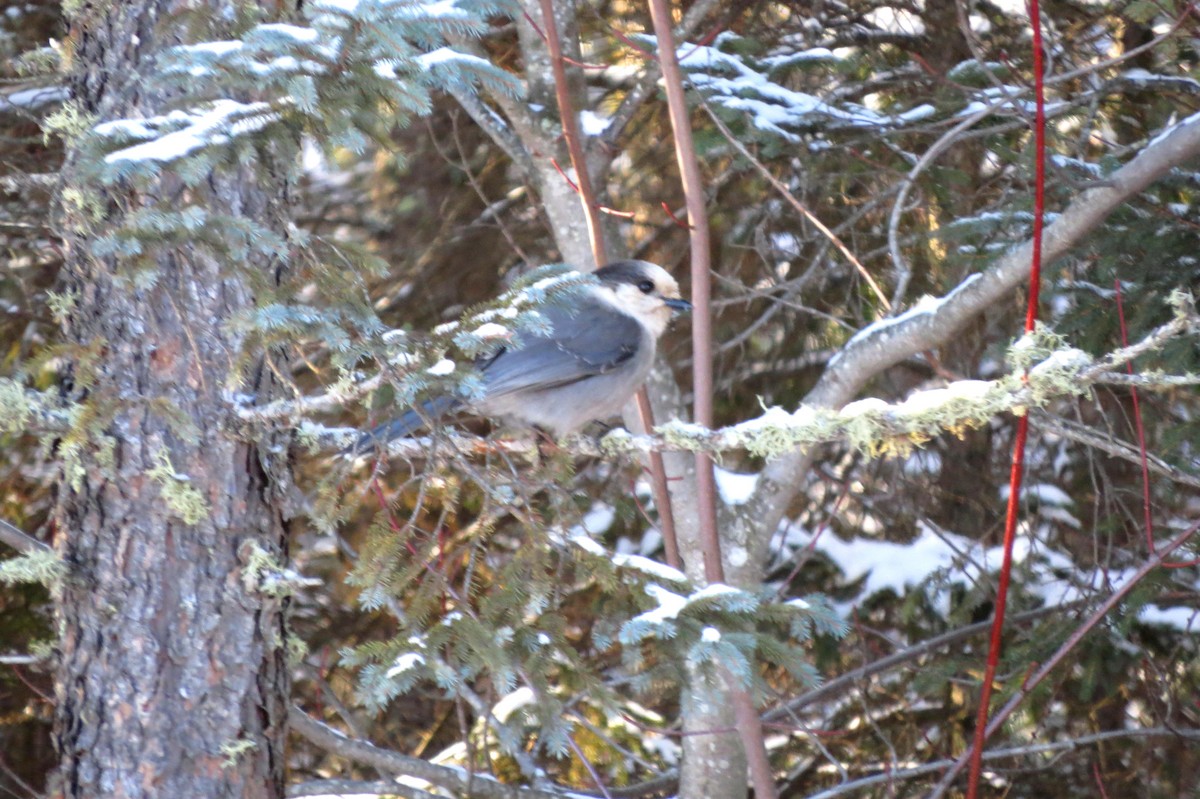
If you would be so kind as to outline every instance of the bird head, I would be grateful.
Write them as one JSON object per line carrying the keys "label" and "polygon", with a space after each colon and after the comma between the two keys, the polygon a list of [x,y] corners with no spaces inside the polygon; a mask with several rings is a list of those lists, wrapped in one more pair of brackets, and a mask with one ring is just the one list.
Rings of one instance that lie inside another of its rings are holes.
{"label": "bird head", "polygon": [[649,262],[636,260],[625,260],[609,264],[595,272],[602,290],[610,292],[612,302],[622,310],[636,317],[657,337],[662,334],[674,313],[691,310],[691,304],[682,298],[677,282],[664,268]]}

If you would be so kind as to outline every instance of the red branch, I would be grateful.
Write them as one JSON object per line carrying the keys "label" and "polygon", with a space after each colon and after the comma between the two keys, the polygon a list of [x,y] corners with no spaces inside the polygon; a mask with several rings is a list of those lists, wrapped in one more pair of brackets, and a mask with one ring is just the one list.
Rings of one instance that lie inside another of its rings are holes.
{"label": "red branch", "polygon": [[[984,741],[997,731],[1036,688],[1082,641],[1111,611],[1122,603],[1133,589],[1153,571],[1163,566],[1165,558],[1189,540],[1200,528],[1199,520],[1163,546],[1158,552],[1148,559],[1066,639],[1050,657],[1022,682],[1021,686],[987,723],[983,737]],[[979,750],[973,745],[972,750],[961,757],[952,765],[939,783],[929,795],[928,799],[940,799],[964,766],[968,756],[973,762]]]}
{"label": "red branch", "polygon": [[[1156,554],[1153,533],[1151,488],[1145,430],[1136,387],[1130,386],[1132,405],[1139,450],[1142,477],[1144,529],[1148,553],[1152,555]],[[1123,348],[1128,346],[1127,328],[1123,304],[1122,290],[1119,278],[1114,280],[1116,302],[1121,340]],[[1162,567],[1171,569],[1191,567],[1200,563],[1200,558],[1177,562],[1164,562]],[[1131,361],[1126,364],[1127,372],[1131,375],[1135,372]]]}
{"label": "red branch", "polygon": [[[1025,447],[1028,433],[1028,414],[1019,417],[1012,455],[1003,545],[1003,557],[998,579],[997,592],[986,667],[982,683],[973,741],[966,799],[976,799],[982,766],[982,750],[987,737],[990,701],[1003,643],[1003,631],[1007,599],[1011,578],[1014,543],[1019,509]],[[1045,199],[1045,103],[1043,49],[1039,0],[1028,0],[1032,37],[1035,104],[1034,143],[1035,187],[1031,269],[1028,284],[1028,299],[1025,327],[1026,334],[1033,330],[1038,315]]]}
{"label": "red branch", "polygon": [[[560,38],[554,18],[552,0],[541,0],[540,5],[546,30],[544,34],[526,14],[527,19],[545,40],[550,52],[555,83],[556,98],[565,139],[578,182],[572,182],[556,161],[552,159],[554,166],[580,196],[586,218],[590,243],[596,267],[602,266],[608,262],[599,213],[622,214],[599,206],[591,183],[583,141],[578,128],[577,119],[571,100]],[[664,461],[661,453],[656,452],[649,455],[652,491],[659,511],[660,525],[668,557],[674,556],[674,567],[680,566],[674,518],[668,488]],[[646,389],[642,387],[637,391],[636,400],[642,425],[647,432],[654,428],[653,412]]]}
{"label": "red branch", "polygon": [[[649,8],[658,46],[657,55],[663,78],[690,229],[693,326],[693,352],[694,422],[712,428],[714,418],[711,295],[711,245],[704,193],[684,90],[682,73],[675,48],[671,16],[666,0],[649,0]],[[757,799],[774,799],[778,796],[764,743],[761,722],[748,690],[727,674],[739,735],[746,754],[751,779]],[[716,490],[713,462],[708,454],[698,452],[695,456],[699,535],[706,581],[711,584],[725,582],[720,540],[717,527]]]}

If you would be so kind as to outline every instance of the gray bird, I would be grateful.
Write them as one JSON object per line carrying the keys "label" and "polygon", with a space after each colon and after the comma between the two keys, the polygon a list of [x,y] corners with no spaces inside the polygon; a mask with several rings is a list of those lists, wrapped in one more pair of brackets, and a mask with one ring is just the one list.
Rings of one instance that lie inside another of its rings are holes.
{"label": "gray bird", "polygon": [[482,415],[544,428],[560,436],[616,414],[644,381],[654,359],[657,342],[675,312],[690,310],[692,304],[682,299],[675,279],[660,266],[645,261],[625,260],[609,264],[593,273],[599,283],[574,294],[568,302],[539,309],[550,324],[547,333],[522,335],[519,346],[504,347],[475,361],[483,382],[482,395],[471,401],[441,395],[364,435],[350,451],[361,452],[366,448],[408,435],[435,420],[464,408]]}

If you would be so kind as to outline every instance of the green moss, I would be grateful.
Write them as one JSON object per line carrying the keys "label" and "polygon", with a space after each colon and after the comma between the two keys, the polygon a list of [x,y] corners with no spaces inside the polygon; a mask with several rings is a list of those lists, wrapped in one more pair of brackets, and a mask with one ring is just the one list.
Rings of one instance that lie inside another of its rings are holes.
{"label": "green moss", "polygon": [[155,455],[156,465],[147,473],[149,477],[159,483],[163,499],[174,513],[188,524],[196,524],[208,515],[209,509],[207,502],[197,488],[191,484],[188,476],[177,473],[171,462],[170,457],[165,450],[160,450]]}
{"label": "green moss", "polygon": [[36,549],[19,556],[0,562],[0,582],[11,584],[20,583],[37,583],[53,589],[65,574],[66,568],[55,552],[40,549]]}

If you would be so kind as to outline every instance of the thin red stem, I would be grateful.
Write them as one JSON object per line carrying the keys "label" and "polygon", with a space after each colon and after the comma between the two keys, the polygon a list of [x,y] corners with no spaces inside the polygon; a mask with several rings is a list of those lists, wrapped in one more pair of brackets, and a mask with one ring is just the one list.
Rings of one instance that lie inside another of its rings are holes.
{"label": "thin red stem", "polygon": [[[602,266],[608,261],[603,236],[600,214],[603,210],[597,202],[590,178],[583,143],[570,95],[561,43],[554,17],[552,0],[541,0],[540,4],[545,28],[544,34],[532,19],[527,18],[547,43],[553,67],[557,102],[564,135],[578,183],[571,182],[556,161],[552,161],[555,167],[580,195],[587,222],[589,241],[596,267]],[[680,565],[674,520],[662,454],[654,452],[649,458],[652,490],[659,512],[660,524],[669,561],[677,569]],[[654,428],[652,407],[644,387],[637,390],[636,401],[643,428],[648,432]]]}
{"label": "thin red stem", "polygon": [[[1189,540],[1200,528],[1199,520],[1163,546],[1160,553],[1146,560],[1129,579],[1094,611],[1031,676],[1027,678],[1009,700],[988,722],[983,736],[984,740],[993,735],[1028,697],[1062,662],[1103,619],[1126,598],[1131,591],[1154,570],[1162,567],[1165,558]],[[930,794],[930,799],[940,799],[964,766],[969,754],[964,754],[947,771],[943,778]],[[972,761],[981,744],[975,743],[969,755]]]}
{"label": "thin red stem", "polygon": [[[658,45],[657,54],[664,82],[677,159],[688,213],[692,285],[694,422],[711,428],[714,420],[711,297],[711,243],[703,188],[674,40],[671,15],[666,0],[649,0],[650,13]],[[761,724],[749,691],[731,679],[730,686],[739,734],[747,759],[756,799],[774,799],[778,796],[765,746]],[[705,576],[708,584],[725,582],[717,522],[715,476],[711,456],[698,452],[695,456],[699,535],[703,552]]]}
{"label": "thin red stem", "polygon": [[[1000,570],[985,674],[982,682],[971,754],[967,793],[967,799],[976,799],[982,768],[982,754],[987,735],[991,695],[1002,649],[1004,620],[1010,583],[1017,522],[1019,513],[1024,454],[1028,433],[1028,417],[1023,415],[1018,420],[1012,455],[1003,545],[1003,556]],[[1045,105],[1043,48],[1039,0],[1028,0],[1032,36],[1035,106],[1034,135],[1034,215],[1032,235],[1032,256],[1025,327],[1026,334],[1033,330],[1038,317],[1045,200]]]}
{"label": "thin red stem", "polygon": [[[1131,386],[1131,394],[1136,433],[1139,447],[1140,465],[1142,474],[1144,526],[1147,550],[1151,555],[1156,554],[1153,533],[1151,488],[1145,430],[1136,387]],[[1128,347],[1127,327],[1123,305],[1122,289],[1119,278],[1114,279],[1114,283],[1119,325],[1122,347]],[[1185,568],[1197,565],[1199,558],[1185,561],[1163,562],[1163,567],[1168,569]],[[1134,374],[1133,362],[1127,362],[1126,367],[1129,374]]]}
{"label": "thin red stem", "polygon": [[[576,174],[577,188],[583,205],[593,256],[597,267],[605,264],[607,260],[595,197],[585,156],[577,117],[571,102],[566,72],[566,64],[554,16],[552,0],[541,0],[540,4],[546,32],[540,34],[545,38],[550,54],[555,83],[556,96],[563,133]],[[561,174],[562,169],[555,163]]]}
{"label": "thin red stem", "polygon": [[[1139,450],[1143,489],[1144,534],[1146,539],[1148,553],[1153,555],[1155,551],[1152,522],[1151,503],[1151,488],[1144,426],[1141,414],[1137,388],[1131,386],[1131,397]],[[1127,326],[1124,311],[1121,285],[1118,277],[1114,282],[1116,301],[1121,341],[1124,348],[1128,346]],[[1131,376],[1134,372],[1132,361],[1126,363],[1127,371]]]}

